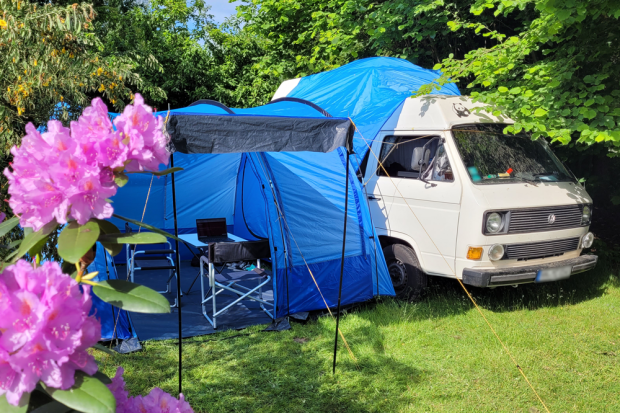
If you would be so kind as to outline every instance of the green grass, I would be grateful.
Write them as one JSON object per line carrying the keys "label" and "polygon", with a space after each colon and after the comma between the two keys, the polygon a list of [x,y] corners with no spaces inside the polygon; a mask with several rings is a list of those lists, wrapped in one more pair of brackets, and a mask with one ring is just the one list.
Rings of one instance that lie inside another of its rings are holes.
{"label": "green grass", "polygon": [[[352,361],[344,347],[340,346],[337,374],[332,376],[331,369],[335,322],[327,317],[301,324],[294,322],[292,330],[283,332],[261,332],[262,326],[196,338],[184,345],[184,393],[196,412],[541,412],[543,408],[460,287],[453,280],[436,280],[425,299],[415,304],[386,300],[351,311],[341,321],[341,328],[358,361]],[[470,289],[483,311],[517,360],[551,412],[620,412],[620,282],[616,272],[602,262],[596,270],[559,283],[498,288],[494,290]],[[145,394],[156,385],[176,395],[178,347],[171,341],[144,343],[144,351],[130,355],[100,356],[104,372],[113,376],[117,364],[123,366],[131,394]]]}

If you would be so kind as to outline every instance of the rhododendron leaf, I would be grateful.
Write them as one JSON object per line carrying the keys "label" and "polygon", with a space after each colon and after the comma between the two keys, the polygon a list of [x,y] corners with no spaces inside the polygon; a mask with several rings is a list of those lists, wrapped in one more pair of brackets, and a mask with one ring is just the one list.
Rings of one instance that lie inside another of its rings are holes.
{"label": "rhododendron leaf", "polygon": [[114,356],[116,355],[116,353],[110,349],[106,347],[101,344],[98,343],[91,347],[98,350]]}
{"label": "rhododendron leaf", "polygon": [[156,176],[162,176],[166,175],[183,170],[183,168],[179,167],[175,167],[164,170],[158,171],[137,171],[125,172],[128,174],[136,173],[145,174],[152,174]]}
{"label": "rhododendron leaf", "polygon": [[101,220],[94,218],[90,220],[94,222],[95,222],[99,225],[101,232],[105,234],[109,234],[120,233],[120,231],[118,227],[111,222],[106,220]]}
{"label": "rhododendron leaf", "polygon": [[118,187],[122,187],[127,183],[129,178],[124,173],[120,173],[120,174],[115,175],[114,180]]}
{"label": "rhododendron leaf", "polygon": [[22,241],[21,239],[20,240],[16,240],[14,241],[3,247],[7,249],[12,249],[20,245]]}
{"label": "rhododendron leaf", "polygon": [[7,401],[4,395],[0,395],[0,412],[7,413],[24,413],[28,410],[28,406],[30,398],[30,393],[24,393],[21,398],[18,406],[14,406]]}
{"label": "rhododendron leaf", "polygon": [[130,233],[108,234],[101,235],[99,238],[99,241],[105,244],[151,244],[162,243],[167,241],[166,237],[163,235],[151,232],[142,232],[140,233]]}
{"label": "rhododendron leaf", "polygon": [[77,371],[75,377],[75,385],[68,390],[60,390],[43,385],[46,392],[54,399],[78,411],[88,413],[112,413],[116,412],[116,401],[110,390],[99,379],[87,375],[81,371]]}
{"label": "rhododendron leaf", "polygon": [[[120,234],[120,230],[114,224],[109,221],[96,219],[93,218],[92,221],[97,222],[100,228],[102,234]],[[113,256],[118,255],[122,251],[123,245],[119,244],[106,242],[102,242],[102,244],[109,254]]]}
{"label": "rhododendron leaf", "polygon": [[18,249],[15,253],[11,254],[11,262],[14,263],[20,258],[43,240],[47,240],[48,235],[58,227],[55,221],[47,224],[37,232],[29,232],[24,238]]}
{"label": "rhododendron leaf", "polygon": [[150,230],[153,232],[166,236],[166,237],[178,240],[180,242],[184,242],[182,239],[178,238],[171,234],[167,232],[148,224],[135,220],[121,216],[117,214],[113,214],[114,217],[133,224]]}
{"label": "rhododendron leaf", "polygon": [[97,283],[97,286],[93,286],[92,290],[99,298],[108,303],[124,310],[145,313],[170,313],[170,305],[168,301],[164,296],[145,286],[121,280],[108,280]]}
{"label": "rhododendron leaf", "polygon": [[19,218],[18,217],[14,217],[5,221],[0,224],[0,236],[3,236],[13,229],[13,228],[17,226],[19,222]]}
{"label": "rhododendron leaf", "polygon": [[100,241],[103,246],[106,250],[111,256],[115,256],[122,252],[122,250],[124,246],[123,244],[112,243],[101,241]]}
{"label": "rhododendron leaf", "polygon": [[44,237],[39,240],[36,244],[31,247],[28,251],[29,256],[33,257],[37,254],[39,254],[45,245],[48,240],[47,237]]}
{"label": "rhododendron leaf", "polygon": [[72,221],[65,227],[58,238],[58,253],[63,259],[72,263],[78,262],[92,247],[97,240],[100,234],[100,227],[96,222],[90,221],[81,226],[76,221]]}

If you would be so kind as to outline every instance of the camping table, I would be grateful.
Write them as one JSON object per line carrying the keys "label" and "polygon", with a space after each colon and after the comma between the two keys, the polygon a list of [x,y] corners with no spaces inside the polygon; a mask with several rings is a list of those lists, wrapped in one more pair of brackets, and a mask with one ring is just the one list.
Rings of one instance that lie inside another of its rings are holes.
{"label": "camping table", "polygon": [[[204,249],[208,248],[209,244],[208,242],[206,243],[201,242],[198,238],[198,233],[191,233],[189,234],[180,234],[178,237],[186,243],[204,252]],[[231,233],[227,233],[228,238],[230,238],[234,242],[242,242],[246,241],[246,240]],[[185,294],[187,295],[200,275],[200,271],[199,270],[192,283],[189,288]]]}

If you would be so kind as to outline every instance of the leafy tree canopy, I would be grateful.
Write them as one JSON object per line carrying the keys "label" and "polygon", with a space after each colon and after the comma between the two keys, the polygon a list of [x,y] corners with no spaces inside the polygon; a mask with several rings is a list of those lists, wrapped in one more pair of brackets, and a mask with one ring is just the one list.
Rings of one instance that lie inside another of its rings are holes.
{"label": "leafy tree canopy", "polygon": [[[489,38],[489,45],[468,51],[461,60],[451,55],[436,66],[444,71],[440,84],[452,79],[466,82],[466,87],[472,96],[510,115],[517,122],[507,130],[514,132],[524,130],[533,132],[533,137],[546,136],[565,145],[574,142],[589,144],[602,141],[609,147],[611,156],[620,153],[620,67],[619,28],[620,4],[616,1],[597,0],[589,1],[522,0],[515,1],[478,0],[471,6],[471,15],[448,22],[451,30]],[[503,30],[493,29],[476,20],[481,15],[510,16],[523,10],[531,10],[515,35],[507,35]]]}
{"label": "leafy tree canopy", "polygon": [[[563,144],[604,142],[614,155],[620,145],[620,105],[620,75],[618,38],[620,34],[620,3],[614,0],[567,1],[547,0],[477,0],[473,1],[419,0],[390,0],[379,2],[368,0],[254,0],[239,8],[239,14],[245,22],[244,30],[265,40],[264,52],[255,65],[256,71],[273,79],[292,78],[334,68],[358,58],[380,55],[405,58],[424,67],[442,68],[444,74],[437,82],[458,81],[462,91],[512,117],[518,122],[509,131],[532,131],[535,137],[545,136]],[[429,85],[419,92],[427,93],[435,86]]]}
{"label": "leafy tree canopy", "polygon": [[95,31],[102,43],[102,54],[106,56],[123,56],[135,63],[135,72],[144,80],[140,91],[148,102],[163,109],[165,104],[170,103],[173,108],[186,105],[199,98],[204,87],[211,87],[216,79],[211,71],[212,59],[208,49],[204,47],[209,31],[216,27],[209,12],[210,7],[202,0],[154,0],[146,2],[131,0],[96,0],[93,6],[98,14],[98,18],[94,21]]}
{"label": "leafy tree canopy", "polygon": [[129,85],[140,86],[140,79],[131,70],[131,63],[122,57],[102,56],[100,52],[101,44],[93,32],[94,9],[88,4],[75,4],[67,6],[41,5],[24,0],[0,0],[0,134],[2,154],[6,155],[10,146],[19,142],[26,122],[31,121],[38,125],[43,124],[53,116],[67,120],[76,110],[89,102],[88,94],[97,93],[102,95],[119,108],[130,95]]}

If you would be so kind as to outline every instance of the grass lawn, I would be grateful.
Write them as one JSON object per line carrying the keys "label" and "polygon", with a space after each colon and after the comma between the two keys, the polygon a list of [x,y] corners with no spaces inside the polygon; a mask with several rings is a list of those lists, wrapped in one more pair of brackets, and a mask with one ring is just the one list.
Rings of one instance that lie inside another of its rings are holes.
{"label": "grass lawn", "polygon": [[[191,339],[184,346],[184,393],[196,412],[544,412],[543,408],[459,286],[453,280],[436,280],[425,299],[417,303],[406,303],[388,299],[353,310],[341,320],[341,328],[358,361],[350,358],[344,346],[340,345],[337,374],[331,373],[335,321],[325,316],[305,324],[293,323],[292,330],[283,332],[261,332],[263,326]],[[596,270],[559,283],[500,288],[489,290],[470,288],[491,323],[512,352],[551,412],[620,412],[620,280],[616,271],[601,262]],[[131,394],[146,394],[156,385],[176,395],[178,347],[172,341],[144,342],[144,351],[129,355],[108,356],[98,352],[105,374],[113,375],[118,364],[123,366]]]}

